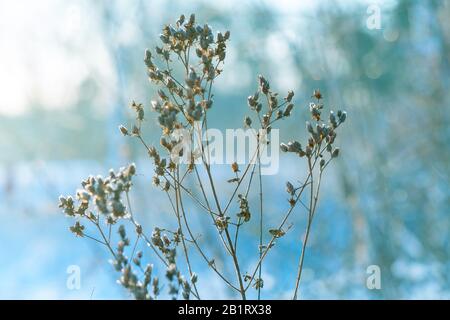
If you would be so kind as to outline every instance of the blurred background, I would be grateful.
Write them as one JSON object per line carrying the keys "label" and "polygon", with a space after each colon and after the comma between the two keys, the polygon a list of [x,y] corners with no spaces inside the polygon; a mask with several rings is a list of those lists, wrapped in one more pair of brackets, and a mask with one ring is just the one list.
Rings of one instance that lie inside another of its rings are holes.
{"label": "blurred background", "polygon": [[[312,91],[320,87],[327,107],[345,109],[349,118],[337,139],[343,154],[333,165],[323,184],[321,199],[308,248],[301,288],[301,297],[311,299],[413,299],[450,298],[450,108],[450,1],[387,0],[383,1],[236,1],[124,1],[52,0],[32,1],[0,0],[0,298],[63,299],[129,299],[129,294],[116,283],[118,275],[108,263],[108,253],[92,240],[75,238],[67,229],[72,224],[57,208],[59,194],[73,194],[82,179],[91,174],[102,174],[131,162],[138,163],[139,178],[132,199],[143,225],[165,224],[169,208],[157,189],[151,186],[151,167],[145,152],[135,141],[122,137],[117,128],[119,124],[132,124],[132,117],[128,105],[134,99],[147,107],[156,90],[148,82],[143,61],[144,48],[155,46],[163,23],[174,23],[180,14],[196,13],[197,21],[209,23],[215,31],[231,30],[231,39],[223,72],[215,87],[215,104],[210,125],[219,128],[239,127],[248,111],[245,98],[257,88],[257,74],[263,74],[281,94],[294,89],[296,106],[293,118],[281,124],[282,140],[304,137],[304,120]],[[291,298],[305,216],[298,214],[291,219],[296,225],[268,257],[263,269],[263,298]],[[274,209],[285,204],[284,182],[299,170],[293,158],[283,157],[280,174],[266,179],[266,186],[279,185],[271,190],[267,223],[279,221],[280,210]],[[213,274],[205,269],[198,260],[199,287],[210,292],[209,298],[235,298]],[[377,264],[381,271],[381,290],[369,290],[366,286],[366,268]],[[81,266],[81,287],[70,291],[66,285],[69,265]],[[158,143],[159,131],[156,121],[147,121],[146,135],[149,142]],[[254,257],[247,259],[250,267],[257,261],[257,248],[243,240],[241,252],[254,252]],[[370,20],[379,8],[380,28]]]}

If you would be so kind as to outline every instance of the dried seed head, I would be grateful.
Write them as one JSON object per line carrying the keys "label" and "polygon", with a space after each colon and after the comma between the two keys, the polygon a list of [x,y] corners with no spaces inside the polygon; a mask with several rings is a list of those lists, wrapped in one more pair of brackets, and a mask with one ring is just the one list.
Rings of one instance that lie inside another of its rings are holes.
{"label": "dried seed head", "polygon": [[179,28],[184,22],[185,20],[185,17],[183,13],[181,16],[180,14],[180,16],[176,23]]}
{"label": "dried seed head", "polygon": [[290,194],[290,195],[294,195],[295,191],[294,186],[288,181],[286,184],[286,192]]}
{"label": "dried seed head", "polygon": [[169,238],[168,239],[167,235],[163,235],[163,236],[162,238],[164,243],[167,247],[170,246],[171,242]]}
{"label": "dried seed head", "polygon": [[261,75],[259,75],[259,84],[261,92],[265,94],[269,94],[268,93],[270,89],[270,86],[268,81]]}
{"label": "dried seed head", "polygon": [[163,186],[163,191],[167,191],[166,192],[170,190],[170,182],[166,180]]}
{"label": "dried seed head", "polygon": [[330,111],[329,119],[330,123],[334,129],[335,127],[336,129],[337,125],[336,117],[333,111]]}
{"label": "dried seed head", "polygon": [[281,143],[280,145],[280,149],[284,152],[288,152],[289,148],[288,145],[284,144],[286,143]]}
{"label": "dried seed head", "polygon": [[307,131],[311,134],[315,133],[314,132],[312,124],[308,121],[307,120],[306,125]]}
{"label": "dried seed head", "polygon": [[270,229],[269,232],[274,238],[279,238],[285,235],[285,232],[281,229]]}
{"label": "dried seed head", "polygon": [[289,104],[288,105],[285,110],[283,116],[287,117],[291,115],[292,110],[294,106],[295,105],[291,103]]}
{"label": "dried seed head", "polygon": [[314,97],[319,100],[322,99],[322,95],[319,89],[316,89],[315,91],[314,89],[313,96]]}
{"label": "dried seed head", "polygon": [[244,126],[247,127],[251,127],[252,121],[250,117],[246,116],[244,119]]}
{"label": "dried seed head", "polygon": [[229,221],[230,217],[225,216],[221,216],[215,219],[215,224],[219,231],[222,231],[228,228],[228,219]]}
{"label": "dried seed head", "polygon": [[319,121],[320,119],[321,113],[320,108],[321,110],[321,106],[311,102],[309,107],[311,115],[314,120]]}
{"label": "dried seed head", "polygon": [[84,236],[84,232],[82,231],[86,228],[83,225],[82,226],[78,220],[73,227],[72,225],[70,228],[70,231],[76,235],[78,237],[82,237]]}
{"label": "dried seed head", "polygon": [[129,176],[131,176],[135,175],[136,171],[136,167],[134,163],[132,163],[128,166],[127,171],[129,172],[127,172]]}
{"label": "dried seed head", "polygon": [[347,113],[344,111],[338,111],[338,115],[339,121],[340,123],[344,123],[346,119]]}
{"label": "dried seed head", "polygon": [[290,198],[289,201],[290,206],[293,207],[295,206],[296,202],[294,198]]}
{"label": "dried seed head", "polygon": [[339,155],[339,150],[340,152],[339,148],[335,148],[331,155],[333,159],[334,158],[337,158]]}
{"label": "dried seed head", "polygon": [[137,136],[140,135],[140,131],[139,127],[138,127],[135,125],[133,125],[132,132],[132,134]]}
{"label": "dried seed head", "polygon": [[191,14],[189,20],[188,24],[192,26],[193,25],[195,24],[195,14]]}
{"label": "dried seed head", "polygon": [[287,102],[291,102],[294,95],[294,92],[293,91],[289,91],[288,94],[285,99]]}
{"label": "dried seed head", "polygon": [[309,157],[310,157],[312,153],[312,149],[309,144],[307,147],[306,145],[305,151],[305,155]]}
{"label": "dried seed head", "polygon": [[148,69],[153,69],[154,67],[154,65],[152,61],[152,55],[149,49],[147,49],[145,50],[144,61]]}
{"label": "dried seed head", "polygon": [[120,125],[119,128],[120,132],[125,136],[129,135],[128,130],[127,128],[122,125]]}
{"label": "dried seed head", "polygon": [[297,153],[301,151],[302,149],[302,148],[301,144],[297,141],[291,141],[287,143],[288,150],[289,152],[293,152]]}

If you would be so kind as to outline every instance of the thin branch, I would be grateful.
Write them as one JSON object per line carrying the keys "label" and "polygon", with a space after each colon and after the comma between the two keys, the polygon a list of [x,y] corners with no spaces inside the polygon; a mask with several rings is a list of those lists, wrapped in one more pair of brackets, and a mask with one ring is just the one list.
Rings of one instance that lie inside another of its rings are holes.
{"label": "thin branch", "polygon": [[[186,262],[191,279],[192,279],[193,273],[190,261],[188,252],[185,241],[181,223],[179,206],[177,205],[182,201],[178,198],[182,196],[178,194],[178,190],[179,186],[175,185],[176,201],[176,209],[175,213],[176,215],[179,228],[179,233],[180,231],[182,245],[186,261]],[[193,287],[198,299],[200,299],[196,285],[193,281],[192,283]],[[179,179],[179,168],[177,165],[177,179]],[[168,195],[170,199],[170,196],[168,192],[167,192]],[[184,211],[183,214],[184,216]]]}
{"label": "thin branch", "polygon": [[[258,154],[257,158],[258,166],[259,188],[260,210],[260,226],[259,233],[260,231],[259,238],[259,258],[260,260],[262,256],[263,234],[263,192],[262,179],[261,168],[260,147],[260,137],[258,133]],[[262,261],[259,267],[259,271],[258,278],[259,276],[259,281],[261,281],[262,269]],[[261,296],[261,284],[259,284],[258,287],[258,300],[260,300]]]}

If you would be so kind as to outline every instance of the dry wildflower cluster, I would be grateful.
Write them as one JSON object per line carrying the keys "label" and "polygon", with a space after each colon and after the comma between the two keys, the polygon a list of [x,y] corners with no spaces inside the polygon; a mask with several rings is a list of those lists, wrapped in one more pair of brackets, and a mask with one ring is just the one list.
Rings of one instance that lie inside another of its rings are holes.
{"label": "dry wildflower cluster", "polygon": [[[152,276],[153,265],[142,266],[142,256],[152,252],[166,270],[165,274],[170,297],[188,299],[192,297],[200,300],[200,294],[197,289],[197,276],[191,262],[191,255],[197,253],[207,266],[244,300],[250,287],[256,288],[259,300],[264,284],[261,274],[264,258],[276,245],[276,241],[287,233],[291,226],[287,226],[288,219],[297,207],[305,209],[308,215],[305,237],[301,244],[298,272],[293,279],[295,284],[293,298],[297,298],[306,245],[317,206],[322,175],[329,163],[339,155],[339,149],[335,147],[336,131],[346,118],[346,113],[342,111],[323,116],[322,94],[318,90],[314,91],[309,109],[312,121],[305,124],[309,137],[304,144],[296,141],[281,144],[280,149],[306,159],[308,169],[303,182],[296,185],[287,181],[286,188],[289,198],[279,225],[275,227],[267,227],[264,222],[264,205],[260,155],[268,143],[267,134],[277,121],[291,116],[294,109],[292,90],[282,97],[271,89],[269,81],[259,75],[257,91],[246,99],[252,115],[244,117],[244,127],[257,129],[257,149],[251,162],[241,169],[236,162],[232,164],[230,170],[233,177],[226,182],[233,184],[233,191],[224,202],[219,196],[218,184],[208,161],[209,141],[201,142],[200,154],[190,159],[200,158],[201,163],[180,164],[173,160],[173,152],[182,154],[183,150],[176,149],[181,137],[172,134],[175,129],[186,129],[193,140],[195,131],[206,132],[208,125],[208,114],[213,108],[213,82],[221,74],[230,32],[214,34],[209,26],[197,24],[193,14],[187,19],[183,14],[174,24],[165,26],[160,37],[162,45],[153,52],[146,50],[144,60],[150,81],[159,87],[157,99],[151,102],[151,110],[157,113],[161,132],[160,147],[149,146],[142,135],[141,128],[146,118],[146,107],[142,104],[134,102],[130,105],[136,116],[135,124],[130,128],[119,126],[121,134],[136,138],[142,143],[154,165],[153,184],[166,194],[178,227],[173,230],[156,226],[150,234],[136,221],[131,209],[129,194],[136,171],[134,164],[121,169],[117,172],[111,171],[107,177],[90,177],[82,182],[82,188],[76,194],[76,200],[70,197],[60,197],[60,206],[67,215],[75,219],[75,224],[69,229],[78,236],[92,239],[107,247],[113,258],[112,262],[116,270],[121,273],[119,283],[126,288],[138,299],[155,299],[160,293],[161,287],[157,277]],[[222,247],[235,272],[235,279],[229,278],[218,266],[192,229],[190,217],[195,211],[209,216],[212,228],[216,230],[218,244]],[[258,254],[256,266],[244,266],[252,271],[243,273],[243,266],[238,254],[239,237],[250,223],[258,224],[259,232],[259,245],[254,252],[246,252],[247,255]],[[150,247],[149,252],[136,252],[138,241],[143,241]],[[248,200],[251,192],[258,194],[258,204],[252,206]],[[125,224],[133,226],[133,243],[127,236]],[[180,251],[186,267],[185,277],[179,267]],[[96,230],[98,237],[88,234],[86,224]],[[187,198],[196,204],[195,210],[186,207]],[[119,235],[117,246],[113,248],[113,231]],[[176,76],[176,61],[181,65],[182,76]],[[187,187],[189,178],[196,182],[197,188]],[[202,126],[195,126],[194,122],[200,122]]]}

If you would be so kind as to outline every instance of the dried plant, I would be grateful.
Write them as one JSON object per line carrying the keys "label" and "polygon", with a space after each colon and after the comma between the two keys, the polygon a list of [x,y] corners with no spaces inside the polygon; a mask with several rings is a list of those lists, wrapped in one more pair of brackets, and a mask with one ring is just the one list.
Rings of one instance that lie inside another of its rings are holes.
{"label": "dried plant", "polygon": [[[131,106],[137,116],[133,128],[119,127],[121,134],[139,139],[154,164],[153,184],[166,194],[177,225],[176,231],[156,226],[150,236],[137,221],[131,209],[129,193],[133,185],[132,180],[136,173],[136,166],[132,164],[115,172],[111,170],[107,177],[90,177],[82,182],[82,188],[76,192],[76,200],[70,196],[60,198],[60,206],[65,214],[75,219],[75,224],[69,229],[78,236],[89,238],[106,247],[111,253],[115,269],[122,274],[118,282],[138,299],[154,299],[160,294],[161,288],[158,278],[152,276],[153,265],[143,266],[141,262],[144,252],[135,252],[139,241],[144,241],[166,269],[169,293],[175,299],[181,294],[184,299],[201,297],[197,287],[197,276],[191,262],[193,252],[197,253],[208,267],[242,298],[246,299],[250,287],[255,288],[259,300],[264,284],[261,276],[263,263],[268,254],[291,227],[287,221],[297,207],[306,210],[308,216],[304,240],[300,243],[301,248],[297,274],[293,277],[294,299],[298,298],[298,290],[302,272],[306,246],[317,207],[322,176],[331,161],[339,156],[339,149],[334,147],[337,128],[347,119],[344,111],[332,112],[324,119],[323,114],[322,94],[318,90],[314,91],[309,109],[312,121],[306,123],[308,138],[304,145],[297,141],[280,144],[281,151],[295,154],[307,162],[306,177],[296,185],[291,182],[286,182],[286,191],[289,196],[285,211],[278,226],[274,228],[267,227],[264,218],[264,194],[261,170],[261,153],[269,143],[268,135],[279,120],[290,117],[294,109],[293,99],[294,93],[290,90],[283,99],[271,89],[269,82],[261,75],[257,91],[246,99],[252,113],[244,119],[244,127],[257,129],[256,134],[257,147],[250,162],[240,169],[237,163],[231,164],[230,170],[233,178],[226,181],[234,187],[224,203],[219,197],[218,182],[211,169],[209,140],[201,141],[199,152],[191,151],[189,163],[181,163],[175,160],[185,155],[183,149],[178,149],[181,139],[186,138],[176,134],[177,130],[184,129],[192,143],[196,132],[201,138],[208,130],[208,114],[213,108],[213,85],[216,78],[221,74],[230,35],[228,31],[214,36],[209,25],[199,26],[192,14],[187,20],[183,14],[174,25],[165,26],[160,37],[163,46],[156,47],[155,55],[146,49],[144,60],[150,81],[159,87],[158,99],[151,102],[151,109],[158,114],[158,122],[161,128],[160,148],[149,146],[142,134],[141,129],[146,117],[146,110],[142,104],[133,102]],[[217,243],[222,246],[229,264],[235,269],[235,279],[231,279],[216,265],[214,257],[209,256],[199,238],[191,228],[191,209],[187,215],[186,199],[195,202],[199,214],[207,214],[211,220],[211,226],[217,235]],[[239,239],[248,224],[256,223],[259,230],[257,262],[250,273],[243,274],[243,266],[237,254]],[[126,231],[125,224],[133,225],[135,240],[131,243]],[[186,269],[184,277],[178,263],[179,250],[184,257]],[[258,195],[258,203],[252,208],[248,199],[252,192]],[[174,64],[180,62],[183,76],[176,77]],[[119,241],[114,249],[112,244],[115,232],[119,233]],[[189,178],[195,182],[198,188],[187,187]],[[97,232],[96,236],[88,233],[87,225]],[[130,257],[124,255],[127,249]]]}

